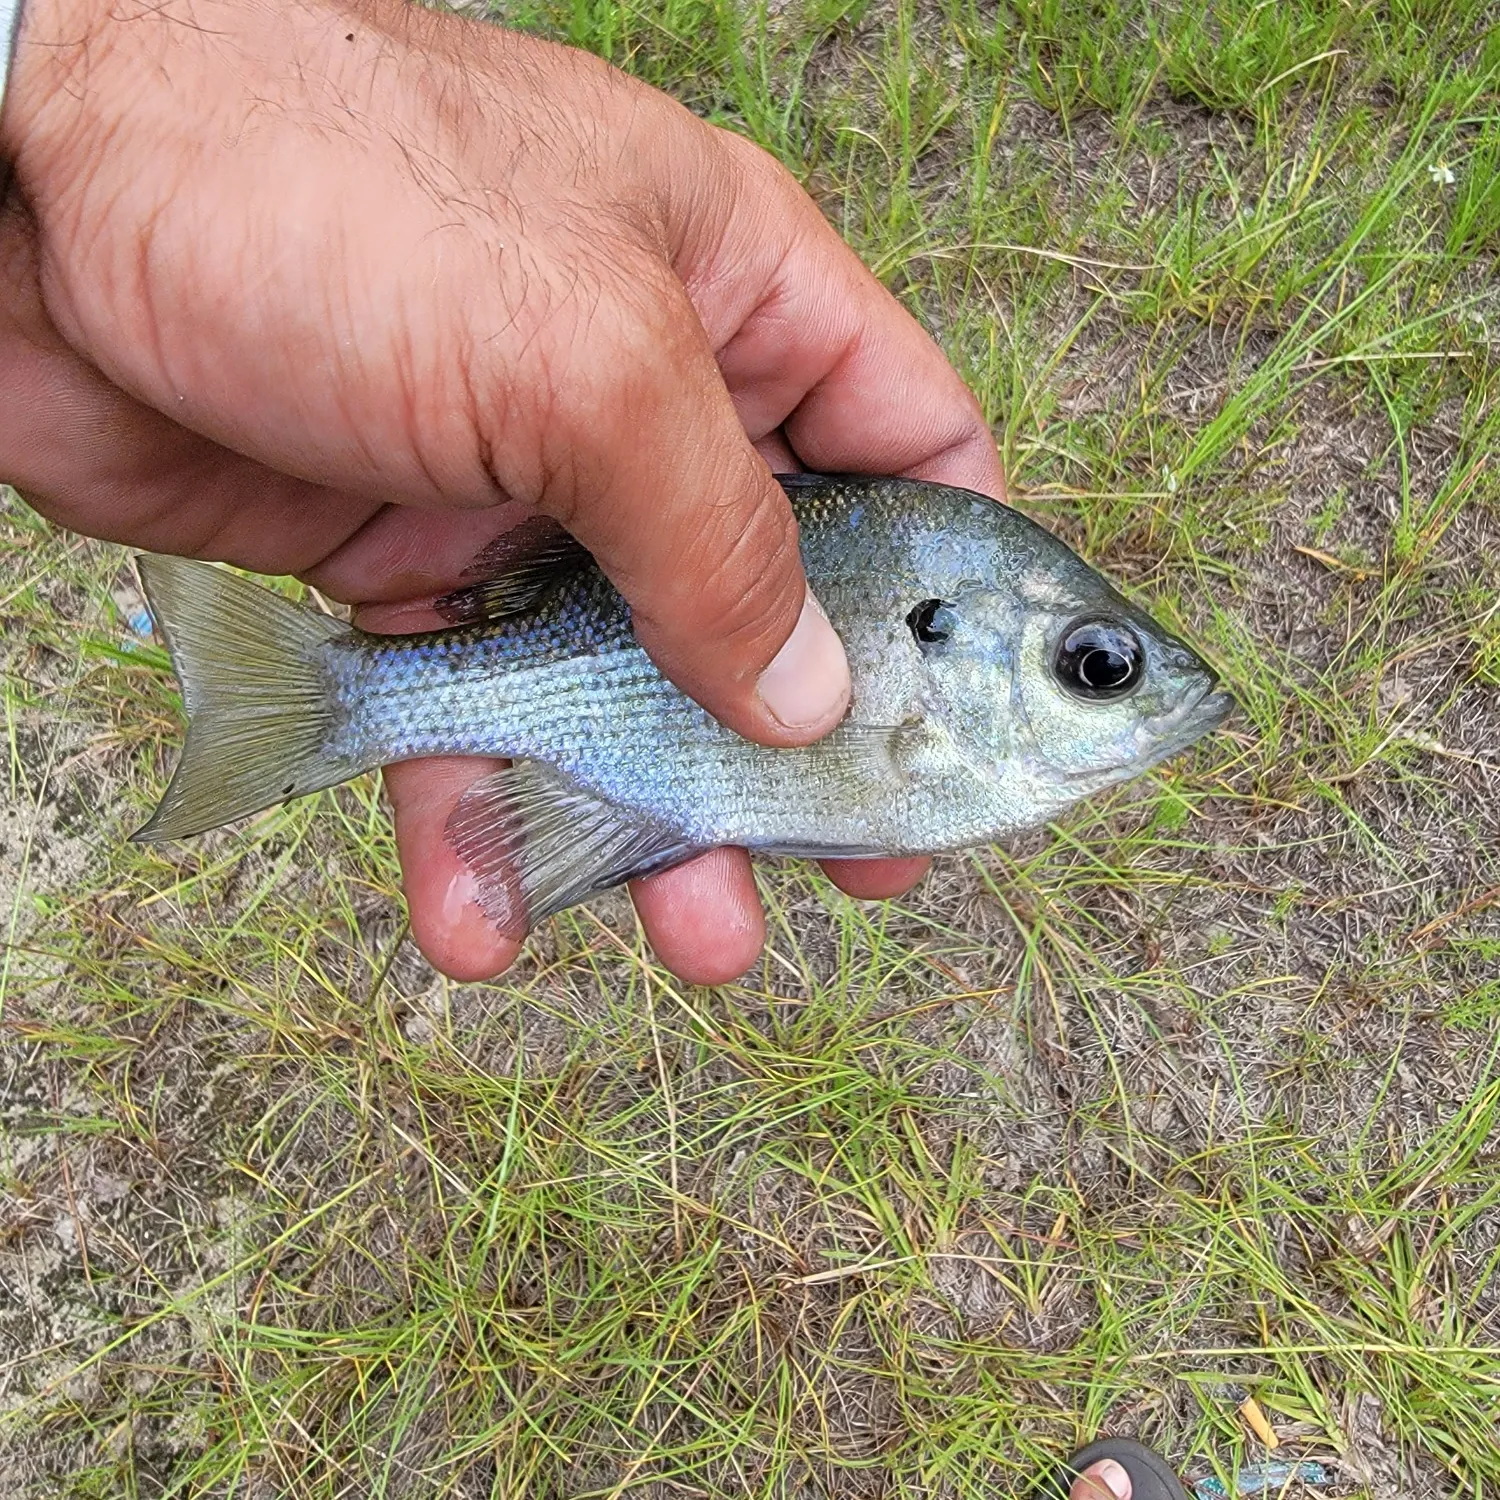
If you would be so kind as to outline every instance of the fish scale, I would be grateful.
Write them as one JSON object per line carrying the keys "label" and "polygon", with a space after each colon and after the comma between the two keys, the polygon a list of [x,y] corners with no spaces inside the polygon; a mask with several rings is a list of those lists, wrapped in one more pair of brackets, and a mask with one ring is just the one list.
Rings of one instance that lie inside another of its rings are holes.
{"label": "fish scale", "polygon": [[847,721],[815,746],[777,750],[743,740],[666,680],[634,639],[628,607],[587,555],[571,546],[473,593],[491,612],[474,623],[417,636],[377,638],[301,610],[225,572],[170,559],[143,559],[143,576],[169,643],[191,719],[185,754],[145,837],[179,837],[379,765],[435,754],[504,757],[517,763],[476,785],[455,813],[452,835],[498,921],[519,929],[592,891],[725,842],[768,851],[855,856],[921,853],[991,841],[1045,821],[1081,798],[1139,773],[1216,725],[1229,706],[1202,660],[1125,599],[1059,540],[1017,511],[970,492],[903,479],[786,477],[809,583],[847,649],[853,697]]}

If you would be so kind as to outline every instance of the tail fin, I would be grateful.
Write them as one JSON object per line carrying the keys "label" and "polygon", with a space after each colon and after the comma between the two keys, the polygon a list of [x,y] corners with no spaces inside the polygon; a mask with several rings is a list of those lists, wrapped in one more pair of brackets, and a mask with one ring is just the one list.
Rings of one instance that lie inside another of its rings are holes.
{"label": "tail fin", "polygon": [[329,748],[335,726],[334,705],[321,657],[325,646],[351,629],[330,617],[299,608],[274,593],[222,569],[172,556],[141,556],[137,565],[159,629],[164,633],[190,721],[186,741],[168,789],[152,818],[132,838],[151,843],[200,833],[297,796],[337,784],[368,768],[344,759]]}

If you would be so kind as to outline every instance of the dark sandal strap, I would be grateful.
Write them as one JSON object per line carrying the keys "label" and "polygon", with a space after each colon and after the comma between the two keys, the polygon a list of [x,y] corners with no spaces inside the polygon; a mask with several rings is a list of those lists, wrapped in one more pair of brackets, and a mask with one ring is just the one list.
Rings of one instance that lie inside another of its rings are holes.
{"label": "dark sandal strap", "polygon": [[1086,1468],[1105,1459],[1113,1459],[1125,1469],[1132,1482],[1132,1500],[1190,1500],[1188,1494],[1164,1459],[1153,1451],[1132,1440],[1123,1438],[1104,1438],[1077,1452],[1062,1466],[1049,1493],[1058,1500],[1065,1500],[1073,1480]]}

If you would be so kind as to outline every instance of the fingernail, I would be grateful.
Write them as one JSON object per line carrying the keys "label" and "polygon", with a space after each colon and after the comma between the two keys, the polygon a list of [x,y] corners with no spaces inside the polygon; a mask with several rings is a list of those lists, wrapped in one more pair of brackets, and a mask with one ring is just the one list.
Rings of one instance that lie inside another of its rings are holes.
{"label": "fingernail", "polygon": [[843,715],[850,697],[849,667],[842,644],[810,591],[794,631],[758,680],[759,695],[772,716],[788,730],[809,731],[831,728]]}
{"label": "fingernail", "polygon": [[1129,1500],[1132,1487],[1127,1471],[1116,1460],[1106,1459],[1084,1471],[1084,1477],[1103,1485],[1116,1500]]}

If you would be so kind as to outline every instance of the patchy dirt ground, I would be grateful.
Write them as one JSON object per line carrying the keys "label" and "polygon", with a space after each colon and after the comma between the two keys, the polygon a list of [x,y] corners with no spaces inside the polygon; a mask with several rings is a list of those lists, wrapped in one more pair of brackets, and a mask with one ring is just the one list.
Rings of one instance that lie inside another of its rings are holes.
{"label": "patchy dirt ground", "polygon": [[[1188,763],[1005,853],[949,857],[899,910],[865,913],[793,868],[766,871],[776,934],[765,967],[724,992],[679,994],[648,962],[621,898],[549,927],[503,985],[449,986],[404,941],[388,836],[369,787],[161,856],[122,846],[170,761],[171,702],[119,619],[120,553],[47,535],[11,496],[0,518],[10,799],[0,808],[0,889],[6,926],[0,1100],[0,1495],[73,1495],[908,1494],[1020,1494],[1036,1464],[1100,1430],[1139,1433],[1199,1477],[1266,1460],[1238,1411],[1254,1393],[1289,1455],[1326,1464],[1331,1496],[1483,1494],[1500,1473],[1499,977],[1497,492],[1460,395],[1440,395],[1396,447],[1381,407],[1331,369],[1277,400],[1242,451],[1129,507],[1073,498],[1114,481],[1078,434],[1155,422],[1200,431],[1274,352],[1274,333],[1208,319],[1142,323],[1121,272],[1080,267],[1069,288],[1026,316],[1016,348],[1048,351],[1016,466],[1024,500],[1110,570],[1216,644],[1246,712]],[[1164,103],[1137,122],[1180,146],[1170,174],[1131,158],[1142,213],[1240,150],[1247,184],[1254,150],[1203,111]],[[1115,143],[1017,107],[1002,150],[1051,166],[1059,199],[1102,191]],[[1123,471],[1161,470],[1150,432],[1110,451]]]}

